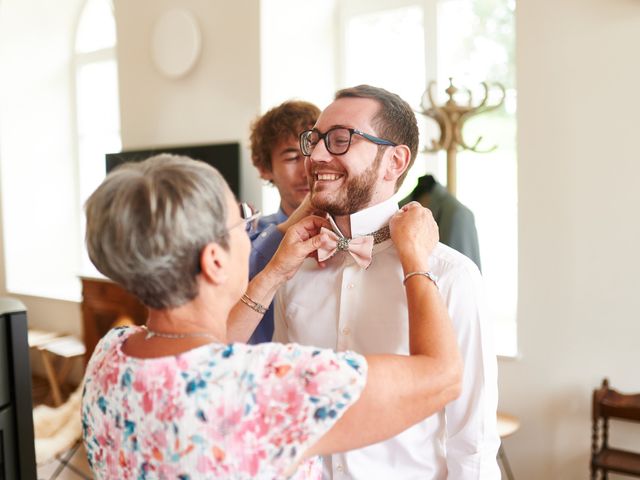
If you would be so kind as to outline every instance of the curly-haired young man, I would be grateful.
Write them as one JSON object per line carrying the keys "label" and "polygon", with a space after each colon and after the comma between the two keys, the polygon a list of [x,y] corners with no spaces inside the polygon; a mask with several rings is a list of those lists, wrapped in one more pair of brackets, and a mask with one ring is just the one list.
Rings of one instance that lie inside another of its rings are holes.
{"label": "curly-haired young man", "polygon": [[[261,177],[277,188],[281,199],[279,210],[274,214],[261,218],[257,229],[252,236],[252,250],[250,260],[250,274],[251,278],[261,271],[275,253],[289,225],[311,212],[310,204],[308,200],[309,186],[304,167],[304,157],[301,152],[298,137],[301,132],[313,127],[320,113],[319,108],[308,102],[296,100],[289,100],[271,109],[252,123],[250,139],[252,162],[259,172]],[[273,334],[273,309],[271,305],[250,339],[250,343],[270,342]]]}

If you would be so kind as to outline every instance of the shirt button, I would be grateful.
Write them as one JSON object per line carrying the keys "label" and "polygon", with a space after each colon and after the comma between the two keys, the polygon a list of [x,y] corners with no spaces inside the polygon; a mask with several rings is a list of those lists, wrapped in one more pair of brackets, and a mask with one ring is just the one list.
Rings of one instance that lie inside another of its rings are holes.
{"label": "shirt button", "polygon": [[266,232],[262,232],[260,236],[263,238],[267,236],[269,234]]}
{"label": "shirt button", "polygon": [[343,335],[349,335],[350,333],[351,332],[349,327],[344,327],[342,330]]}
{"label": "shirt button", "polygon": [[352,289],[356,286],[352,283],[349,283],[347,286],[348,289]]}
{"label": "shirt button", "polygon": [[336,466],[336,471],[339,472],[343,472],[344,470],[343,466],[340,464]]}

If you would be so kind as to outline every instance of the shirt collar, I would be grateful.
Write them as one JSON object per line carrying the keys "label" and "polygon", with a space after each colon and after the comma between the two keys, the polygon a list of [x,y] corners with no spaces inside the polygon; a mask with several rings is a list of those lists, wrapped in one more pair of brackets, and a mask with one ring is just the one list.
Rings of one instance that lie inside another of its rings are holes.
{"label": "shirt collar", "polygon": [[282,208],[279,208],[275,215],[276,217],[277,223],[282,223],[288,219],[288,217],[285,213]]}
{"label": "shirt collar", "polygon": [[288,218],[281,208],[275,213],[261,216],[258,222],[259,227],[255,233],[256,236],[271,225],[283,223]]}
{"label": "shirt collar", "polygon": [[394,198],[392,197],[387,200],[350,215],[351,234],[352,238],[355,237],[370,234],[383,227],[388,225],[390,219],[398,210],[398,205]]}

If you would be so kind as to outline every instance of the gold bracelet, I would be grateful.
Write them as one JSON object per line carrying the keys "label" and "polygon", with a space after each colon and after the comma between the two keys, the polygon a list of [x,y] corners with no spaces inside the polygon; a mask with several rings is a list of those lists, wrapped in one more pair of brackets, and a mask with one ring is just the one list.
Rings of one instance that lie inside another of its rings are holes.
{"label": "gold bracelet", "polygon": [[438,281],[437,277],[431,272],[429,271],[413,271],[415,272],[410,272],[405,275],[403,281],[403,285],[406,285],[407,280],[412,277],[418,275],[426,277],[432,281],[435,285],[438,289],[439,288]]}
{"label": "gold bracelet", "polygon": [[245,294],[243,294],[241,298],[241,302],[243,303],[253,310],[260,314],[264,314],[267,310],[267,308],[261,304],[257,302],[256,302],[249,297]]}

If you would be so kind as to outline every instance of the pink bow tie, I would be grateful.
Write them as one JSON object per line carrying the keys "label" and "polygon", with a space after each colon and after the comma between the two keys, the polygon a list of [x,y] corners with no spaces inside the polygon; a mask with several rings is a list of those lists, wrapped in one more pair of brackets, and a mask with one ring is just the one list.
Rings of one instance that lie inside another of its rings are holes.
{"label": "pink bow tie", "polygon": [[372,251],[374,243],[374,237],[371,235],[362,236],[351,239],[346,238],[326,228],[322,227],[321,232],[325,234],[322,239],[321,245],[318,250],[318,260],[321,262],[327,260],[333,256],[339,251],[348,251],[360,267],[364,269],[368,268],[372,260]]}

